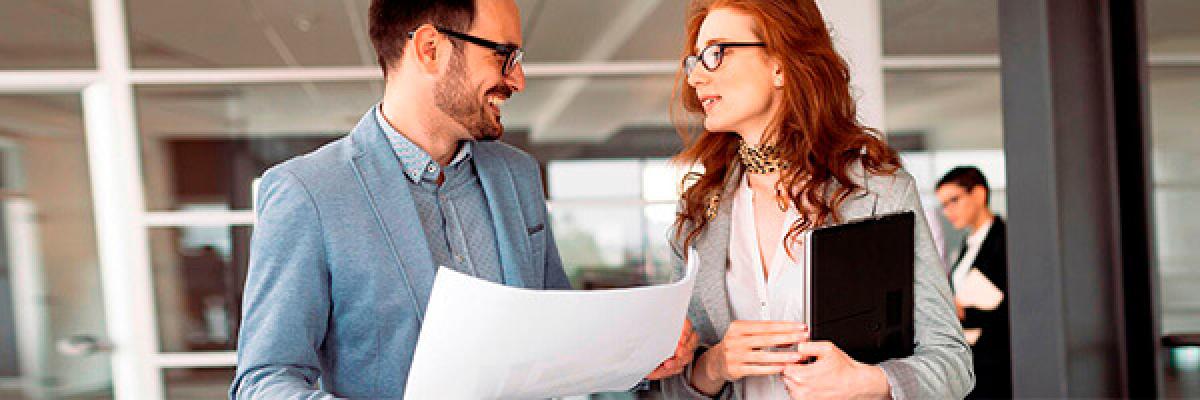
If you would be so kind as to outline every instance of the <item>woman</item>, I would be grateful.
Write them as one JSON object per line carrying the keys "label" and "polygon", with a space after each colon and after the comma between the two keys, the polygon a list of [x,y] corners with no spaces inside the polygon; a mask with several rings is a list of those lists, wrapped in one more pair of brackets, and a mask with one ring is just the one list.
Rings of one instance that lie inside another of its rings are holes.
{"label": "woman", "polygon": [[[898,398],[963,398],[973,385],[969,351],[955,314],[944,273],[926,225],[912,177],[901,168],[897,154],[875,135],[879,133],[858,123],[846,64],[835,51],[820,12],[812,0],[712,0],[695,2],[689,12],[687,57],[677,94],[687,112],[703,114],[704,132],[694,136],[681,127],[686,146],[676,160],[686,165],[703,164],[704,172],[683,192],[673,240],[677,268],[682,268],[684,249],[695,247],[700,266],[689,314],[703,351],[683,373],[664,380],[663,387],[668,398]],[[804,231],[872,214],[915,210],[914,355],[873,365],[859,363],[829,342],[810,341],[798,311],[804,308],[799,288],[803,283],[798,240]]]}

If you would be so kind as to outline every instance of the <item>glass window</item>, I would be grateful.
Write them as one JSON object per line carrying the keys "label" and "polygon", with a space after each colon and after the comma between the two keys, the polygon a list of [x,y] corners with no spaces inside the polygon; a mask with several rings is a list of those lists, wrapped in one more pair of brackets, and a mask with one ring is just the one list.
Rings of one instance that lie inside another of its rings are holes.
{"label": "glass window", "polygon": [[[1200,235],[1200,218],[1196,218],[1195,205],[1200,203],[1200,146],[1200,82],[1200,65],[1182,66],[1156,66],[1155,58],[1182,56],[1193,59],[1200,59],[1200,29],[1194,21],[1200,19],[1200,3],[1183,0],[1151,0],[1146,2],[1148,47],[1150,59],[1150,103],[1155,241],[1161,306],[1161,331],[1164,336],[1185,338],[1200,335],[1200,299],[1195,288],[1200,286],[1200,253],[1192,242]],[[1165,379],[1164,397],[1200,397],[1200,347],[1174,346],[1164,349]]]}
{"label": "glass window", "polygon": [[[376,66],[376,56],[368,35],[367,13],[370,0],[282,0],[195,2],[180,0],[127,0],[134,66],[140,68],[189,68],[297,66]],[[592,1],[586,0],[518,0],[527,62],[601,61],[612,60],[673,60],[678,58],[682,43],[682,28],[687,2],[679,1],[649,2],[629,0]],[[213,23],[221,25],[223,29],[211,30]]]}
{"label": "glass window", "polygon": [[526,59],[535,62],[589,61],[617,60],[622,61],[678,60],[683,45],[685,17],[688,1],[667,1],[651,2],[632,0],[593,1],[589,0],[527,0],[518,2],[522,12],[523,30],[528,51]]}
{"label": "glass window", "polygon": [[65,0],[61,1],[0,1],[0,15],[4,17],[0,27],[0,69],[43,69],[92,68],[96,66],[93,48],[93,30],[91,18],[92,14],[89,0]]}
{"label": "glass window", "polygon": [[983,172],[991,190],[990,208],[1003,218],[1007,211],[1000,73],[997,69],[981,71],[893,71],[885,73],[885,103],[888,140],[900,152],[906,168],[915,178],[935,238],[941,237],[939,251],[946,257],[953,257],[968,232],[956,230],[940,212],[941,207],[934,194],[936,182],[951,169],[958,166],[975,166]]}
{"label": "glass window", "polygon": [[886,0],[881,2],[882,8],[884,55],[893,56],[939,55],[943,56],[966,55],[990,55],[999,53],[997,0]]}
{"label": "glass window", "polygon": [[87,146],[79,97],[74,95],[7,95],[0,96],[0,152],[3,156],[3,185],[0,189],[0,380],[16,384],[0,388],[0,397],[40,398],[74,387],[94,399],[112,398],[109,354],[85,343],[102,343],[108,339],[92,201]]}
{"label": "glass window", "polygon": [[227,227],[187,227],[150,229],[149,234],[161,349],[166,352],[235,350],[237,329],[240,321],[241,296],[247,266],[251,228],[247,226]]}
{"label": "glass window", "polygon": [[375,54],[367,35],[366,18],[369,0],[328,1],[324,0],[188,1],[184,0],[126,0],[133,66],[139,68],[177,68],[375,65]]}
{"label": "glass window", "polygon": [[230,86],[159,86],[137,87],[136,92],[147,205],[150,210],[180,210],[198,206],[234,210],[251,209],[251,183],[269,167],[295,156],[309,152],[349,131],[381,96],[381,87],[374,83],[301,83]]}
{"label": "glass window", "polygon": [[1146,0],[1145,7],[1147,20],[1146,33],[1150,52],[1152,56],[1165,56],[1174,54],[1195,56],[1200,53],[1200,24],[1195,23],[1200,13],[1200,2],[1188,0]]}
{"label": "glass window", "polygon": [[175,368],[163,370],[162,375],[165,391],[165,398],[169,400],[202,399],[217,399],[227,397],[230,384],[235,376],[235,368],[231,367],[224,368]]}

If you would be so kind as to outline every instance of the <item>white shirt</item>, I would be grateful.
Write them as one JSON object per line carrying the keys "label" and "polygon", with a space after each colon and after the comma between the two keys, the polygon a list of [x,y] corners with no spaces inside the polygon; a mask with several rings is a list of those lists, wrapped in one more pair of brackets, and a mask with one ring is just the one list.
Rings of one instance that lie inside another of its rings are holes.
{"label": "white shirt", "polygon": [[[802,246],[792,245],[792,258],[785,250],[782,237],[800,217],[793,207],[787,211],[777,248],[772,259],[767,261],[768,273],[765,278],[759,249],[752,202],[754,194],[744,176],[733,197],[729,253],[730,267],[726,274],[726,284],[733,315],[736,320],[760,320],[805,321],[805,300],[802,294],[806,279],[800,261]],[[743,379],[746,399],[789,399],[786,388],[780,376],[750,376]]]}
{"label": "white shirt", "polygon": [[954,288],[960,287],[971,269],[985,239],[995,219],[996,218],[992,218],[981,227],[966,238],[966,248],[964,254],[954,268],[952,273],[951,282]]}

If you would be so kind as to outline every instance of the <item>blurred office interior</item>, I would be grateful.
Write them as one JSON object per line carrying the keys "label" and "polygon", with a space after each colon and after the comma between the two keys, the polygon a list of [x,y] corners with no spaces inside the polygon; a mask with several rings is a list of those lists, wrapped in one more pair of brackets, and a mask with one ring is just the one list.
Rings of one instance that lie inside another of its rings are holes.
{"label": "blurred office interior", "polygon": [[[311,150],[346,133],[383,93],[374,54],[366,35],[367,0],[31,0],[0,3],[0,398],[183,399],[222,397],[232,377],[241,290],[253,221],[253,181],[271,165]],[[519,0],[526,50],[527,89],[504,105],[505,140],[534,155],[542,164],[557,243],[572,283],[579,290],[627,287],[663,282],[669,270],[668,230],[673,220],[681,168],[667,161],[681,146],[668,115],[681,51],[686,0]],[[1024,148],[1007,139],[1004,88],[1023,75],[1002,73],[1002,0],[869,0],[878,5],[850,24],[833,27],[838,40],[876,43],[880,54],[873,71],[882,78],[881,126],[915,178],[943,249],[957,247],[964,237],[939,215],[933,185],[942,174],[958,164],[980,166],[993,187],[993,210],[1010,215],[1009,183],[1023,179],[1006,169]],[[1140,306],[1156,335],[1153,381],[1126,378],[1125,385],[1150,384],[1157,397],[1200,397],[1200,251],[1194,243],[1200,232],[1200,114],[1200,2],[1190,0],[1141,0],[1138,27],[1143,33],[1147,131],[1148,150],[1147,217],[1152,254],[1140,265],[1121,264],[1123,269],[1154,273],[1149,292],[1104,296],[1099,311]],[[1064,177],[1098,165],[1058,163],[1044,173]],[[1083,372],[1062,385],[1072,394],[1094,393],[1075,387],[1093,378]],[[1078,313],[1070,290],[1048,306]],[[861,24],[874,24],[870,38],[856,35]],[[1076,336],[1068,316],[1060,334]],[[603,394],[595,398],[633,398],[628,394]],[[1134,360],[1113,370],[1133,368]]]}

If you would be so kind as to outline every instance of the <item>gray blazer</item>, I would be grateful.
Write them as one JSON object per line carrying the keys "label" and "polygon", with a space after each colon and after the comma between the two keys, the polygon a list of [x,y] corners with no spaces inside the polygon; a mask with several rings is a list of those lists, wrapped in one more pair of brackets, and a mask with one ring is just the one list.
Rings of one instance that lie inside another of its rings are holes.
{"label": "gray blazer", "polygon": [[[947,280],[941,260],[934,247],[912,176],[902,169],[891,175],[871,175],[864,180],[860,163],[851,166],[852,178],[867,189],[850,196],[838,210],[844,221],[871,216],[873,208],[878,213],[915,211],[914,338],[916,347],[912,356],[900,359],[892,359],[879,364],[886,374],[894,399],[962,399],[974,385],[970,351],[955,313]],[[692,242],[701,261],[688,316],[700,337],[701,351],[718,343],[731,323],[732,312],[725,285],[731,222],[731,195],[741,177],[740,167],[735,167],[727,178],[716,216]],[[685,378],[691,374],[690,365],[684,373],[662,381],[663,392],[667,398],[702,399],[707,397],[693,389]],[[684,263],[682,244],[672,234],[671,241],[677,275],[682,270]],[[726,387],[720,397],[726,399],[741,399],[742,383],[738,381]]]}

